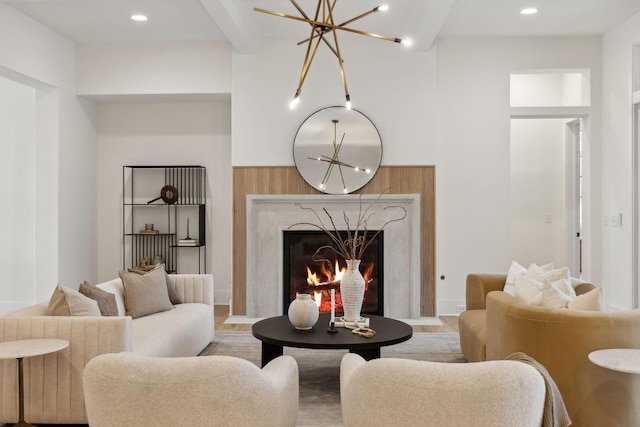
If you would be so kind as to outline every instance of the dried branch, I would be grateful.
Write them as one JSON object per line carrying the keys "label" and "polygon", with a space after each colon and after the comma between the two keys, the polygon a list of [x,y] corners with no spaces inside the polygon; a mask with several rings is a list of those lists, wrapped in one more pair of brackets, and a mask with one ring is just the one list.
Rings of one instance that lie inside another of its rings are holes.
{"label": "dried branch", "polygon": [[346,227],[347,238],[343,240],[331,214],[323,207],[322,209],[332,227],[330,230],[323,221],[321,216],[315,209],[296,203],[301,209],[311,211],[318,221],[318,224],[309,222],[301,222],[292,224],[287,228],[304,225],[321,230],[331,239],[332,244],[319,247],[312,257],[316,261],[330,261],[324,258],[315,259],[319,252],[324,249],[330,249],[346,260],[355,259],[361,259],[366,249],[377,236],[381,232],[391,223],[403,220],[407,217],[407,212],[405,208],[401,206],[388,206],[383,208],[383,210],[398,208],[402,210],[402,215],[387,221],[375,232],[371,238],[368,237],[369,232],[368,223],[376,212],[372,210],[373,206],[379,201],[384,192],[378,195],[363,211],[362,200],[362,195],[360,195],[359,200],[358,218],[354,230],[347,214],[343,210],[343,217]]}

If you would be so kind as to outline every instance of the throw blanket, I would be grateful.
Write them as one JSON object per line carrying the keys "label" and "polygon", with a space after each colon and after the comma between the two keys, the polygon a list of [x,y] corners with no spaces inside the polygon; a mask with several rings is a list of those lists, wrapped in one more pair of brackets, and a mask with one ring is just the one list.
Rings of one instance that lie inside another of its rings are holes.
{"label": "throw blanket", "polygon": [[537,369],[543,377],[546,388],[546,392],[543,415],[542,427],[566,427],[571,425],[571,421],[566,410],[560,391],[550,375],[544,366],[531,357],[521,352],[516,352],[506,357],[506,360],[513,360],[525,363]]}

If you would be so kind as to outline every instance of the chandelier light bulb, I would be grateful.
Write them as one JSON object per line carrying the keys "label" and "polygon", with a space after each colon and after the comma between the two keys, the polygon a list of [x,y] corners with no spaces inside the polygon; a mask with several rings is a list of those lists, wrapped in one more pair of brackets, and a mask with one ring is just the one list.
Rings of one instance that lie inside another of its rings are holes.
{"label": "chandelier light bulb", "polygon": [[529,8],[525,8],[520,11],[520,14],[525,15],[530,15],[535,14],[539,11],[536,8],[530,7]]}
{"label": "chandelier light bulb", "polygon": [[388,11],[389,7],[387,4],[385,4],[378,6],[376,9],[376,11],[379,11],[384,12]]}
{"label": "chandelier light bulb", "polygon": [[352,109],[352,105],[349,94],[346,94],[346,102],[345,106],[347,110],[351,110]]}
{"label": "chandelier light bulb", "polygon": [[295,93],[293,100],[290,102],[289,107],[291,109],[295,109],[299,103],[300,102],[299,95],[301,93],[297,92]]}
{"label": "chandelier light bulb", "polygon": [[146,15],[140,14],[135,14],[131,16],[131,20],[138,22],[144,22],[148,20],[148,18]]}
{"label": "chandelier light bulb", "polygon": [[405,38],[401,39],[401,44],[407,47],[409,47],[413,45],[413,40],[409,38]]}

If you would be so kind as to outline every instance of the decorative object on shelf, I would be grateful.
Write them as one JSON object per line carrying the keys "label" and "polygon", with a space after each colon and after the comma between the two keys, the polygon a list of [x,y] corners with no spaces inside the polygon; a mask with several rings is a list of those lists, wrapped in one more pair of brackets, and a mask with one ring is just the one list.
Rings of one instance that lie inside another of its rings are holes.
{"label": "decorative object on shelf", "polygon": [[156,267],[156,264],[149,264],[149,258],[147,257],[143,257],[138,266],[133,267],[134,270],[142,271],[144,272],[152,270]]}
{"label": "decorative object on shelf", "polygon": [[300,125],[294,140],[294,162],[301,177],[311,186],[317,190],[329,194],[345,194],[354,192],[365,186],[375,175],[380,165],[382,157],[382,146],[380,134],[369,118],[358,110],[348,110],[343,107],[327,107],[314,112]]}
{"label": "decorative object on shelf", "polygon": [[190,237],[189,230],[189,219],[187,219],[187,235],[185,239],[179,239],[178,242],[178,246],[198,246],[198,241],[197,239],[193,239]]}
{"label": "decorative object on shelf", "polygon": [[139,233],[142,234],[148,234],[152,235],[159,234],[159,230],[154,230],[154,224],[150,223],[152,224],[146,223],[145,226],[144,230],[140,230]]}
{"label": "decorative object on shelf", "polygon": [[365,286],[365,281],[359,269],[361,259],[346,259],[347,266],[347,270],[342,277],[340,284],[340,290],[344,313],[344,319],[348,322],[357,321],[361,318],[360,314],[364,298]]}
{"label": "decorative object on shelf", "polygon": [[175,204],[178,200],[178,192],[177,188],[171,185],[165,185],[161,190],[161,195],[158,197],[151,200],[146,203],[150,204],[160,199],[162,199],[165,203],[170,204]]}
{"label": "decorative object on shelf", "polygon": [[[277,16],[308,23],[311,27],[310,37],[298,43],[307,45],[304,61],[297,88],[289,108],[295,108],[298,103],[303,85],[321,42],[327,46],[337,58],[344,91],[347,108],[351,109],[351,101],[343,65],[343,60],[338,41],[338,30],[354,33],[410,46],[412,40],[380,35],[351,28],[346,26],[371,14],[388,10],[388,5],[381,5],[343,22],[337,25],[334,20],[334,9],[338,0],[318,0],[316,11],[312,18],[293,0],[289,0],[302,16],[296,16],[254,7],[255,11]],[[332,35],[333,43],[325,36]]]}
{"label": "decorative object on shelf", "polygon": [[310,294],[298,294],[295,300],[292,301],[288,309],[288,316],[290,321],[295,328],[299,330],[309,330],[315,325],[319,317],[319,312],[318,307],[314,300],[312,300]]}

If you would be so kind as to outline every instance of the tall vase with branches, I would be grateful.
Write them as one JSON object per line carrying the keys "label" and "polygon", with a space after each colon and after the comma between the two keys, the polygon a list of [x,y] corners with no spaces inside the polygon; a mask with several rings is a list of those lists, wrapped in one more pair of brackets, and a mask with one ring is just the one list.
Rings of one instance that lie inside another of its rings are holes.
{"label": "tall vase with branches", "polygon": [[[370,232],[369,223],[376,212],[374,207],[384,193],[380,193],[368,206],[363,206],[362,194],[359,199],[358,216],[356,222],[352,223],[346,212],[342,212],[344,229],[339,229],[333,217],[326,208],[322,208],[323,215],[313,208],[296,203],[302,210],[311,212],[318,222],[300,222],[293,224],[289,227],[305,226],[321,230],[330,238],[331,244],[319,247],[314,254],[313,259],[331,264],[331,261],[325,258],[318,258],[318,254],[327,249],[334,252],[345,260],[348,268],[341,280],[340,288],[345,320],[351,322],[360,320],[360,315],[364,298],[365,282],[359,268],[362,257],[366,249],[389,224],[405,219],[407,215],[406,209],[401,206],[387,206],[381,210],[399,210],[398,215],[386,221],[374,232]],[[346,238],[342,238],[341,231],[346,234]]]}

